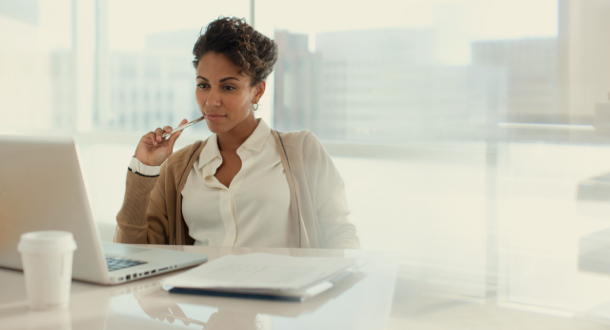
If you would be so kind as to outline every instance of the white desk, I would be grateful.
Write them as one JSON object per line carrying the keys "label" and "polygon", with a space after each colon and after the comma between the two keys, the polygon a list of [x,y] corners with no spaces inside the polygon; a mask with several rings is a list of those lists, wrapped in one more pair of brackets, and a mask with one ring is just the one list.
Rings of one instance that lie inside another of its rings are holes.
{"label": "white desk", "polygon": [[[211,260],[223,255],[262,252],[308,256],[342,255],[365,258],[369,261],[360,273],[320,296],[301,303],[174,294],[169,294],[160,287],[160,276],[111,287],[73,282],[70,309],[61,311],[35,312],[28,310],[22,273],[9,270],[0,270],[0,329],[6,329],[193,329],[538,329],[608,329],[603,318],[592,320],[590,311],[576,312],[517,303],[500,294],[487,297],[467,294],[463,292],[476,292],[480,285],[481,274],[472,274],[465,270],[443,269],[443,264],[404,260],[397,268],[397,258],[393,253],[360,251],[277,249],[261,249],[157,246],[207,254]],[[600,306],[601,314],[610,313]]]}

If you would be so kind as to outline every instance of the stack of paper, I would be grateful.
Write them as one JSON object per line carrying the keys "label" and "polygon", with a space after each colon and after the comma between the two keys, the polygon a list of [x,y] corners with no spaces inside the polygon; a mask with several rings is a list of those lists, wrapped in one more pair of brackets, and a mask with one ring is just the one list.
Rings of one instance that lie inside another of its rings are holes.
{"label": "stack of paper", "polygon": [[181,274],[164,279],[163,284],[170,287],[170,292],[207,294],[212,295],[298,300],[314,296],[332,287],[336,282],[350,274],[360,263],[357,259],[328,257],[295,257],[261,253],[240,255],[228,255],[199,266]]}

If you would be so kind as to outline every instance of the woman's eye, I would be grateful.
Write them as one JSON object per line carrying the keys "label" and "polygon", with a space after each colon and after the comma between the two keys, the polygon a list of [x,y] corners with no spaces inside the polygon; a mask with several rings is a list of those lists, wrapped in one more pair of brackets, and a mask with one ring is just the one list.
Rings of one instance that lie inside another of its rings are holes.
{"label": "woman's eye", "polygon": [[229,90],[233,90],[236,88],[232,86],[225,86],[223,87],[226,91],[227,90],[231,91]]}
{"label": "woman's eye", "polygon": [[207,88],[209,86],[206,84],[197,84],[197,87],[203,89]]}

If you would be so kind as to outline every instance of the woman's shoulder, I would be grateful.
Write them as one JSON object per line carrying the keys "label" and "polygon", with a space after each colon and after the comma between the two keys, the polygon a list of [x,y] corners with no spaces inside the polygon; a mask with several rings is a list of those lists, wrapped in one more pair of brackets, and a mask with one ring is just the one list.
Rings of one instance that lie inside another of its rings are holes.
{"label": "woman's shoulder", "polygon": [[285,145],[299,146],[301,147],[315,145],[321,145],[319,140],[314,133],[306,129],[302,129],[304,130],[285,132],[281,132],[277,131],[282,140]]}
{"label": "woman's shoulder", "polygon": [[326,158],[327,154],[326,150],[321,141],[316,136],[314,133],[306,129],[302,130],[289,132],[277,132],[281,138],[281,142],[287,151],[289,156],[312,160]]}

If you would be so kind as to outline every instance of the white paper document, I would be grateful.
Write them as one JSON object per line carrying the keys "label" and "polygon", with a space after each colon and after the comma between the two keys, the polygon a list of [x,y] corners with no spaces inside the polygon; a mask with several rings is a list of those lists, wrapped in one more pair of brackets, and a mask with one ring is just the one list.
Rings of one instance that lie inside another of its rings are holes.
{"label": "white paper document", "polygon": [[359,260],[350,258],[322,257],[295,257],[261,253],[240,255],[228,255],[199,266],[181,274],[167,278],[163,281],[163,285],[180,288],[215,290],[229,292],[269,293],[296,292],[301,294],[314,295],[331,287],[334,279],[359,264]]}

